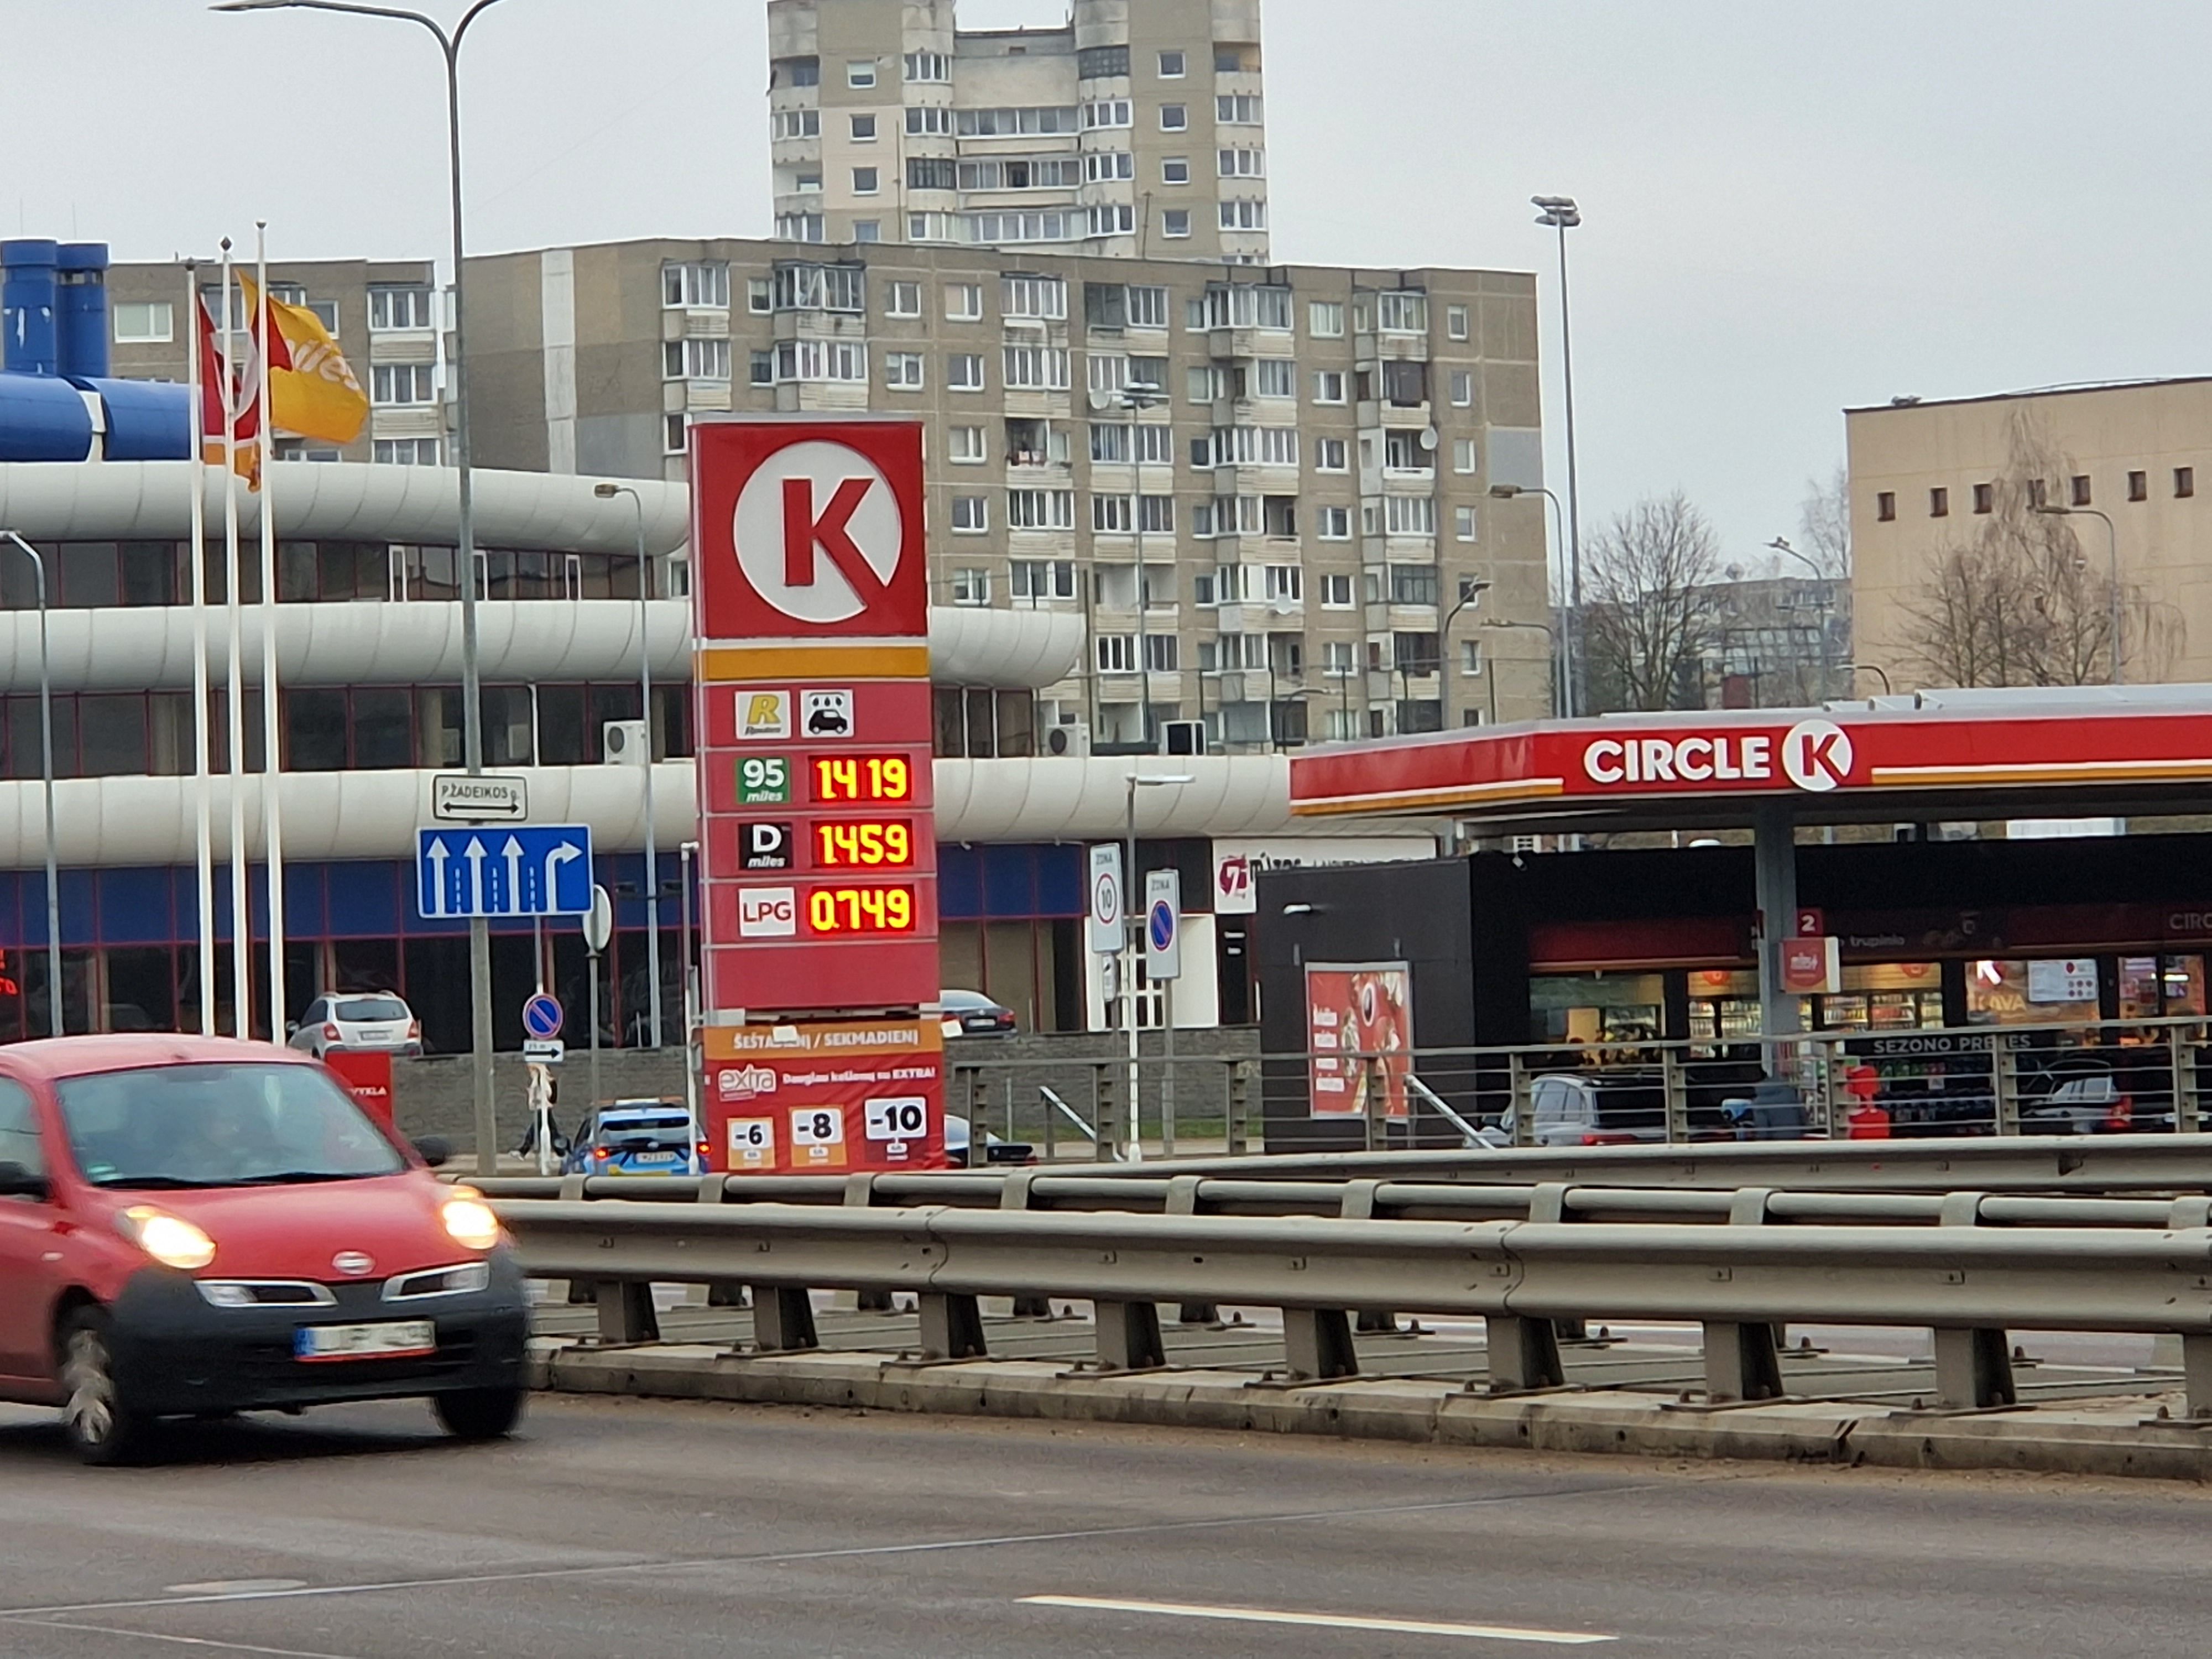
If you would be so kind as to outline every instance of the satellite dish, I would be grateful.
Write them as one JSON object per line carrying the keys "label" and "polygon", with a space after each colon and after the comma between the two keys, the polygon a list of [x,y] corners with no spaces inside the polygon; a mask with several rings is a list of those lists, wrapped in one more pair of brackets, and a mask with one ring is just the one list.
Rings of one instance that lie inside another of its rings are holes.
{"label": "satellite dish", "polygon": [[1431,426],[1424,428],[1419,436],[1419,445],[1425,451],[1432,452],[1437,448],[1439,441],[1437,430]]}
{"label": "satellite dish", "polygon": [[1095,412],[1103,412],[1113,406],[1112,400],[1103,392],[1094,390],[1089,392],[1087,399],[1089,407]]}

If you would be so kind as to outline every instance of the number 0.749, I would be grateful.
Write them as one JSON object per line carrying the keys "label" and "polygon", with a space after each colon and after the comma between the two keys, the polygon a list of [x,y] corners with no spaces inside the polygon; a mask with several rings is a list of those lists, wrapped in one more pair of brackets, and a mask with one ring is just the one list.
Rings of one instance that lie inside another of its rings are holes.
{"label": "number 0.749", "polygon": [[818,887],[808,896],[808,927],[815,934],[908,933],[915,927],[915,890],[906,886]]}

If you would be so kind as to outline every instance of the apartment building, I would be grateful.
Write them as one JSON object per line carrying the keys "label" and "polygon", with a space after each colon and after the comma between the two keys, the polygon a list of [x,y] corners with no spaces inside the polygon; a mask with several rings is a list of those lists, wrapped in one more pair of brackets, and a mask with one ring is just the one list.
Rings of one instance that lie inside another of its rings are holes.
{"label": "apartment building", "polygon": [[1908,400],[1846,410],[1856,660],[1878,665],[1899,690],[1922,684],[2100,682],[2111,678],[2111,577],[2117,571],[2121,602],[2120,676],[2130,683],[2212,681],[2212,500],[2197,495],[2200,477],[2212,489],[2212,378],[2193,377],[2051,389],[1957,399]]}
{"label": "apartment building", "polygon": [[950,606],[1062,610],[1085,616],[1091,637],[1084,672],[1043,691],[1040,718],[1061,744],[1134,744],[1173,721],[1202,722],[1210,743],[1236,749],[1537,716],[1549,708],[1549,665],[1540,630],[1485,624],[1548,621],[1542,501],[1490,497],[1491,484],[1541,483],[1535,289],[1528,274],[1476,270],[1267,267],[970,248],[654,239],[483,257],[470,261],[472,441],[486,466],[682,479],[687,422],[704,410],[882,410],[925,422],[934,602]]}
{"label": "apartment building", "polygon": [[[276,297],[312,308],[338,343],[372,398],[369,421],[356,441],[341,447],[276,433],[277,458],[432,465],[442,464],[446,422],[440,366],[441,312],[431,261],[272,261],[269,283]],[[114,374],[125,379],[185,380],[188,376],[191,339],[184,270],[179,263],[116,263],[107,271]],[[224,321],[219,260],[202,258],[197,271],[210,315]],[[250,321],[242,313],[234,320],[243,329]]]}
{"label": "apartment building", "polygon": [[1073,0],[1067,24],[1057,28],[960,32],[953,0],[769,0],[769,116],[776,236],[815,244],[890,242],[1045,246],[1098,254],[1263,263],[1269,252],[1259,0]]}

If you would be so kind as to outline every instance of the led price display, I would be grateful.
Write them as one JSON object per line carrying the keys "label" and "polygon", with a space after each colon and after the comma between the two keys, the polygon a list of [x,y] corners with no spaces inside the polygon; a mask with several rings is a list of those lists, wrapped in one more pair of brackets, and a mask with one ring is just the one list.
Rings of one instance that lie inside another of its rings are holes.
{"label": "led price display", "polygon": [[907,758],[894,755],[823,755],[812,758],[813,799],[817,805],[854,803],[904,802],[913,799],[911,768]]}
{"label": "led price display", "polygon": [[834,936],[912,933],[915,927],[917,909],[914,888],[908,886],[832,886],[817,888],[807,895],[807,927],[811,934]]}
{"label": "led price display", "polygon": [[814,865],[818,868],[908,866],[914,863],[914,840],[910,824],[904,821],[827,821],[814,824]]}

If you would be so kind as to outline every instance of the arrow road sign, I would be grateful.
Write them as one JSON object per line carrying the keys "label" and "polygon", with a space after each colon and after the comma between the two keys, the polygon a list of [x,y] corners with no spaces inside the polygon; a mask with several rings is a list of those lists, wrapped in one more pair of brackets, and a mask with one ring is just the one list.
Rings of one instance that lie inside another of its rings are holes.
{"label": "arrow road sign", "polygon": [[586,914],[591,904],[591,842],[588,825],[481,828],[423,828],[418,830],[417,901],[420,915],[433,919],[472,916],[524,916]]}

